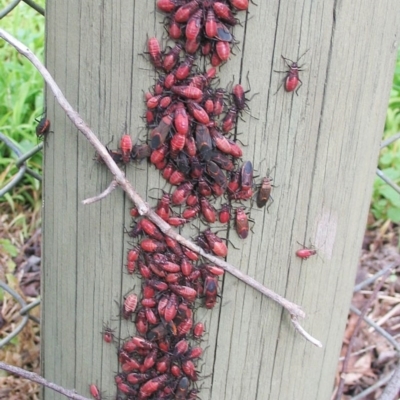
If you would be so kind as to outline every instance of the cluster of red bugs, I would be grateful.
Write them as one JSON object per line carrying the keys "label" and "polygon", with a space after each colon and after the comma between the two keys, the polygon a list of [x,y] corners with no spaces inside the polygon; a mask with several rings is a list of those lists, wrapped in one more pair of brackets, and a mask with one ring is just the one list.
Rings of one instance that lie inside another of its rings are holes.
{"label": "cluster of red bugs", "polygon": [[[124,341],[118,351],[121,372],[114,377],[119,393],[133,399],[197,399],[198,389],[191,386],[199,380],[197,363],[203,352],[202,348],[194,342],[201,340],[204,332],[204,326],[202,322],[195,323],[193,309],[197,298],[204,298],[205,308],[213,308],[217,302],[218,290],[218,277],[224,273],[223,269],[211,264],[201,263],[197,254],[181,245],[173,239],[165,235],[147,218],[137,217],[130,235],[138,238],[137,245],[128,251],[126,265],[129,275],[137,271],[143,280],[142,298],[133,293],[127,294],[121,307],[121,315],[124,319],[135,323],[136,335]],[[204,233],[212,248],[218,248],[218,237],[210,232]],[[107,327],[103,333],[104,340],[109,343],[112,341],[112,331]],[[136,210],[132,209],[132,214],[136,217]]]}
{"label": "cluster of red bugs", "polygon": [[[208,227],[195,239],[200,247],[218,257],[226,257],[228,250],[225,241],[212,232],[209,225],[216,222],[227,224],[233,219],[238,236],[244,240],[249,234],[249,218],[241,201],[254,200],[258,208],[264,207],[271,199],[272,178],[265,176],[258,186],[254,183],[252,162],[241,162],[242,149],[231,136],[236,127],[237,119],[248,108],[245,89],[238,84],[227,89],[216,87],[216,67],[228,60],[234,40],[231,30],[238,22],[236,12],[248,9],[248,0],[157,0],[157,7],[167,14],[169,37],[178,42],[162,51],[157,38],[148,39],[147,48],[150,61],[160,74],[151,91],[145,94],[146,110],[144,118],[150,133],[147,144],[134,144],[127,133],[121,138],[118,150],[107,150],[116,163],[123,164],[148,158],[174,188],[171,194],[165,191],[155,207],[155,212],[171,226],[179,227],[199,217]],[[164,399],[171,400],[198,399],[199,390],[195,383],[199,381],[198,362],[204,351],[199,345],[205,329],[203,323],[194,321],[195,302],[200,298],[208,309],[214,308],[218,298],[218,277],[224,274],[224,270],[201,259],[197,254],[161,232],[155,224],[145,217],[140,217],[136,208],[132,208],[130,213],[134,220],[128,235],[137,241],[128,252],[126,267],[128,274],[138,273],[143,282],[141,297],[131,292],[126,294],[120,312],[122,318],[135,324],[137,334],[121,342],[118,352],[120,371],[115,377],[119,399]],[[294,91],[301,82],[297,74],[301,70],[297,63],[289,64],[285,82],[286,91]],[[210,58],[211,67],[202,72],[195,64],[198,53]],[[107,326],[103,332],[104,341],[111,344],[114,340],[114,332]],[[296,256],[306,259],[317,251],[304,248],[297,251]],[[96,400],[101,400],[101,394],[96,385],[90,385],[90,392]],[[227,201],[217,210],[212,203],[223,195]],[[233,202],[240,202],[241,206],[234,208]],[[176,206],[181,212],[172,211]]]}
{"label": "cluster of red bugs", "polygon": [[[236,17],[236,12],[247,10],[249,4],[248,0],[232,0],[226,1],[204,0],[158,0],[157,5],[158,9],[168,14],[167,30],[169,37],[173,40],[184,40],[184,45],[178,44],[177,46],[184,47],[187,54],[187,61],[193,63],[193,55],[199,50],[203,56],[210,57],[211,65],[215,67],[220,65],[229,59],[231,48],[235,41],[234,37],[231,31],[234,26],[240,22]],[[159,62],[153,62],[156,68],[162,68]],[[169,56],[173,49],[166,55]],[[168,69],[163,65],[164,69]]]}

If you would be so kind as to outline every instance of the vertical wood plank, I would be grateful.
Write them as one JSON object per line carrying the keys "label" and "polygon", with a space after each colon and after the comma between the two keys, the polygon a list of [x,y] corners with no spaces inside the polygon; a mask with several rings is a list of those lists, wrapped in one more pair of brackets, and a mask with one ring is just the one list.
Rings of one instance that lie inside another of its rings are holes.
{"label": "vertical wood plank", "polygon": [[[250,5],[249,15],[239,14],[242,25],[235,28],[235,36],[240,49],[220,71],[221,88],[233,80],[247,86],[246,76],[248,71],[253,93],[259,93],[250,103],[251,114],[238,123],[239,138],[246,144],[243,159],[252,161],[261,177],[271,168],[276,187],[273,191],[274,201],[269,210],[253,208],[254,231],[246,241],[239,240],[231,228],[229,238],[238,249],[230,247],[228,261],[285,297],[302,305],[308,315],[303,327],[325,344],[324,350],[315,348],[294,332],[287,314],[278,306],[234,278],[226,276],[221,284],[222,297],[214,311],[199,310],[195,318],[206,321],[208,335],[203,346],[209,346],[204,357],[202,399],[328,399],[330,395],[367,213],[397,46],[400,5],[392,0],[383,7],[370,0],[353,2],[304,0],[299,2],[259,2],[258,6]],[[46,378],[88,396],[88,384],[97,383],[108,397],[115,394],[113,377],[118,368],[116,347],[103,342],[100,333],[105,320],[116,329],[116,336],[124,338],[133,333],[131,325],[118,321],[116,301],[136,285],[135,291],[140,292],[140,282],[124,274],[127,243],[123,230],[129,223],[129,202],[119,189],[102,202],[84,207],[80,201],[105,190],[112,176],[102,167],[92,162],[93,151],[48,94],[48,111],[56,132],[49,137],[45,151],[44,218],[43,326],[42,369]],[[140,118],[144,110],[142,93],[153,84],[155,75],[148,61],[140,55],[145,50],[147,37],[163,35],[162,15],[155,10],[155,2],[122,1],[97,3],[61,0],[47,4],[47,63],[50,71],[71,103],[99,136],[102,142],[116,148],[125,125],[133,138],[142,139],[147,136]],[[273,71],[285,69],[281,55],[296,60],[306,49],[310,49],[300,62],[306,64],[301,76],[303,83],[298,96],[277,90],[284,75]],[[165,186],[158,172],[144,164],[127,168],[127,176],[143,197],[149,196],[151,188]],[[295,258],[298,242],[316,245],[320,256],[304,261]],[[62,398],[45,390],[44,399]]]}

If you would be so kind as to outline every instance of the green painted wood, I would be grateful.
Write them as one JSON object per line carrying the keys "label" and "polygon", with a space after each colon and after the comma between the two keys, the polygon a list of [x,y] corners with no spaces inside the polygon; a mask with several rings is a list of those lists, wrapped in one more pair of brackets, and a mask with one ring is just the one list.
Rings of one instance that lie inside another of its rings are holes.
{"label": "green painted wood", "polygon": [[[281,308],[234,278],[227,275],[221,284],[222,298],[213,311],[198,309],[196,319],[206,321],[207,330],[201,399],[222,399],[326,399],[330,396],[369,204],[379,146],[398,43],[399,2],[391,0],[383,7],[374,1],[260,2],[257,6],[251,4],[249,16],[239,15],[242,25],[234,29],[239,48],[220,72],[221,86],[239,80],[247,88],[247,72],[253,93],[259,93],[250,103],[251,115],[245,114],[237,128],[244,145],[244,159],[251,159],[260,177],[270,169],[276,186],[273,191],[274,202],[268,210],[252,210],[251,214],[256,223],[248,240],[240,241],[232,230],[229,237],[238,250],[230,246],[228,261],[288,299],[302,305],[307,314],[303,327],[325,344],[323,349],[317,349],[294,332],[288,316]],[[87,396],[89,383],[97,383],[108,397],[115,394],[113,377],[118,368],[116,347],[103,342],[100,332],[106,320],[121,338],[134,334],[132,325],[119,321],[117,303],[132,287],[138,294],[141,282],[124,274],[128,238],[123,231],[129,224],[129,202],[119,189],[100,203],[83,207],[81,200],[99,193],[107,187],[111,177],[104,167],[93,162],[94,152],[72,125],[48,93],[48,112],[56,133],[49,136],[45,150],[43,280],[42,343],[42,371],[46,378]],[[47,65],[66,96],[103,142],[114,148],[126,126],[132,137],[143,139],[146,135],[141,118],[143,111],[143,93],[153,84],[155,74],[142,53],[149,36],[163,37],[162,14],[155,11],[155,2],[85,2],[61,0],[47,4]],[[286,69],[280,54],[295,59],[309,48],[301,62],[306,64],[301,75],[303,83],[298,96],[277,90],[284,75],[272,71]],[[158,172],[144,164],[128,167],[127,175],[142,196],[155,195],[149,189],[164,186]],[[296,258],[297,241],[317,246],[319,255],[304,262]],[[44,400],[62,398],[52,392],[44,391]]]}

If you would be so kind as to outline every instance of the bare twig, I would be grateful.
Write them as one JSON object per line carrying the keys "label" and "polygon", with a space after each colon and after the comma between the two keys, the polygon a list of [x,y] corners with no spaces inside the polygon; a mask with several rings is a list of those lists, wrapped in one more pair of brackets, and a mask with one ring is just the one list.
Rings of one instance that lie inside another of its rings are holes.
{"label": "bare twig", "polygon": [[314,344],[320,347],[321,343],[318,340],[314,339],[301,328],[297,320],[299,318],[304,318],[305,314],[299,306],[285,299],[259,283],[230,264],[207,253],[197,245],[183,237],[174,231],[170,225],[160,218],[138,194],[122,172],[113,160],[106,149],[76,111],[71,106],[50,74],[38,59],[28,48],[2,29],[0,29],[0,36],[13,46],[35,66],[42,75],[58,102],[72,122],[84,135],[96,150],[114,176],[115,182],[125,191],[136,206],[141,216],[144,215],[155,223],[161,230],[165,234],[175,239],[180,243],[218,265],[236,277],[279,304],[289,312],[293,323],[297,331]]}
{"label": "bare twig", "polygon": [[114,179],[107,188],[106,190],[105,190],[100,194],[94,197],[86,199],[82,201],[82,204],[87,205],[94,203],[101,200],[107,196],[114,190],[116,189],[118,185],[116,181]]}
{"label": "bare twig", "polygon": [[0,368],[14,374],[16,374],[31,381],[35,382],[39,384],[47,387],[71,399],[76,400],[92,400],[77,394],[73,391],[65,389],[64,388],[53,383],[48,381],[39,375],[35,373],[22,369],[18,367],[12,366],[2,362],[0,362]]}
{"label": "bare twig", "polygon": [[369,299],[365,303],[361,311],[360,317],[357,322],[350,340],[348,346],[344,361],[342,366],[342,370],[340,375],[340,379],[338,387],[335,398],[337,400],[341,400],[344,387],[345,379],[345,375],[347,371],[351,353],[356,340],[357,335],[360,329],[362,321],[366,314],[369,308],[375,299],[380,289],[391,272],[390,268],[383,276],[381,280],[376,286]]}

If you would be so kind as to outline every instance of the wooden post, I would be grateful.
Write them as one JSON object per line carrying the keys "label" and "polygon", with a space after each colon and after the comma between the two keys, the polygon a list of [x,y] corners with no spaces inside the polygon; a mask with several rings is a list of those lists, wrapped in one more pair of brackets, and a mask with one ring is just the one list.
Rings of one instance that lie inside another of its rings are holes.
{"label": "wooden post", "polygon": [[[232,233],[230,238],[238,249],[230,248],[228,261],[288,299],[303,306],[307,316],[303,324],[306,330],[324,343],[324,349],[314,347],[295,332],[286,313],[278,306],[231,276],[225,276],[221,300],[213,311],[198,310],[196,319],[205,319],[208,333],[202,375],[206,377],[200,395],[203,400],[329,399],[347,315],[368,209],[398,43],[400,4],[397,0],[388,0],[384,6],[373,0],[347,1],[259,1],[257,6],[250,4],[248,17],[238,14],[243,26],[234,27],[239,48],[219,73],[222,87],[233,80],[247,86],[246,76],[248,72],[252,93],[260,93],[249,103],[251,111],[238,125],[241,140],[246,144],[243,160],[251,160],[261,177],[270,169],[276,186],[273,191],[274,202],[268,211],[253,209],[254,231],[246,241],[241,241]],[[129,203],[119,189],[100,203],[84,207],[80,201],[104,191],[111,178],[105,167],[94,163],[94,151],[72,125],[48,93],[48,111],[55,133],[49,136],[45,150],[45,177],[43,197],[44,240],[43,253],[42,370],[47,379],[88,396],[88,384],[95,383],[109,396],[115,396],[114,376],[118,369],[116,347],[102,341],[101,327],[105,321],[123,338],[134,333],[132,325],[119,322],[117,303],[134,284],[139,293],[140,282],[124,274],[128,237],[123,233],[129,222]],[[131,137],[144,139],[146,134],[141,117],[144,111],[143,94],[154,82],[155,73],[143,54],[148,36],[166,37],[161,22],[164,16],[155,10],[155,1],[94,1],[61,0],[47,3],[47,66],[66,96],[103,141],[115,149],[126,124]],[[272,71],[286,69],[281,55],[295,60],[308,48],[309,52],[300,61],[306,65],[300,75],[303,84],[297,96],[282,90],[274,95],[284,75]],[[127,167],[127,176],[144,198],[152,188],[165,186],[158,172],[144,164]],[[303,261],[295,257],[298,242],[315,245],[319,256]],[[43,399],[62,398],[46,390]]]}

